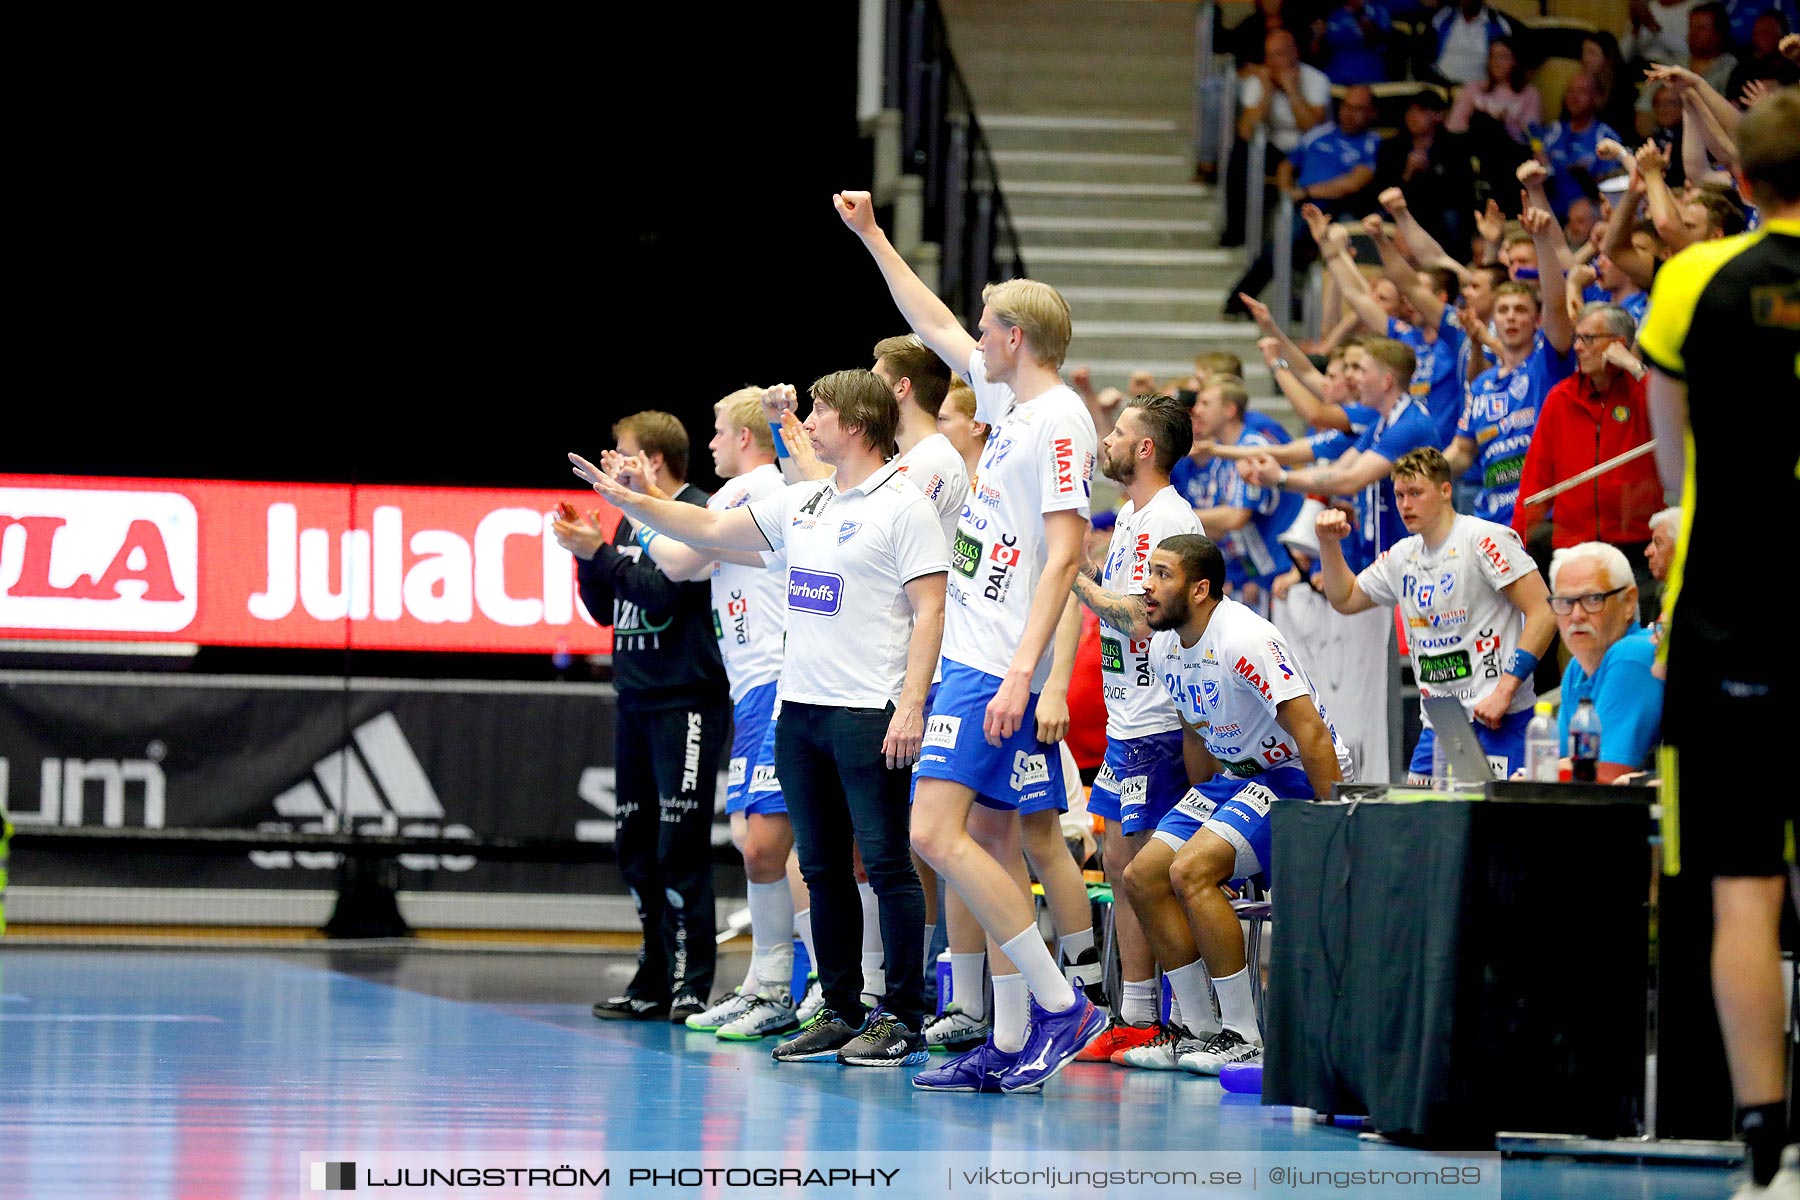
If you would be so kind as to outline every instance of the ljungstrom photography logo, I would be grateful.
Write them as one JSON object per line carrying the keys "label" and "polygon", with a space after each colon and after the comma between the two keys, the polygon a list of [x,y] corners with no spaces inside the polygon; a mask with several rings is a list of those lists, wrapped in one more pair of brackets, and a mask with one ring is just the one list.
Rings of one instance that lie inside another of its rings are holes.
{"label": "ljungstrom photography logo", "polygon": [[311,1191],[331,1191],[356,1190],[356,1164],[352,1162],[311,1162]]}

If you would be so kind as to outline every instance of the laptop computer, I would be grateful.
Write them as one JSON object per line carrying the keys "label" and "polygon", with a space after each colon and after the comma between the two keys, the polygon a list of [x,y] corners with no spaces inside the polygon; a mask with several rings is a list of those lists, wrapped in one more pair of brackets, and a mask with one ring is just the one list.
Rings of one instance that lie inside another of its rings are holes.
{"label": "laptop computer", "polygon": [[1423,697],[1422,703],[1445,761],[1459,782],[1477,783],[1505,777],[1504,759],[1497,757],[1491,759],[1478,740],[1472,724],[1459,700],[1448,696]]}

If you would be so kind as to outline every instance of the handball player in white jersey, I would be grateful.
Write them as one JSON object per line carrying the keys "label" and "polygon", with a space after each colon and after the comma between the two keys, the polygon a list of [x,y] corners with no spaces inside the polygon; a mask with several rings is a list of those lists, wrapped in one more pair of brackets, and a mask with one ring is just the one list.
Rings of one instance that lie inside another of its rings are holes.
{"label": "handball player in white jersey", "polygon": [[1122,883],[1133,856],[1188,786],[1179,719],[1151,663],[1151,629],[1146,621],[1143,596],[1152,550],[1169,536],[1203,533],[1197,513],[1171,484],[1169,470],[1188,452],[1192,441],[1191,417],[1179,400],[1165,396],[1136,396],[1127,401],[1101,447],[1100,471],[1123,487],[1127,501],[1118,512],[1104,566],[1095,576],[1077,574],[1074,593],[1101,618],[1101,669],[1107,717],[1105,758],[1088,800],[1088,812],[1105,818],[1104,867],[1115,887],[1114,928],[1121,962],[1123,991],[1106,1034],[1080,1053],[1081,1060],[1104,1061],[1160,1035],[1155,962]]}
{"label": "handball player in white jersey", "polygon": [[[1461,702],[1498,778],[1506,778],[1523,766],[1524,736],[1535,706],[1534,673],[1556,630],[1546,584],[1512,528],[1456,512],[1452,506],[1453,467],[1441,452],[1427,446],[1400,456],[1392,470],[1398,513],[1409,533],[1359,574],[1352,576],[1340,544],[1350,531],[1344,515],[1327,509],[1316,519],[1325,594],[1338,612],[1348,614],[1398,604],[1407,626],[1410,653],[1422,696],[1456,696]],[[1425,782],[1431,778],[1435,733],[1422,711],[1423,729],[1409,767],[1410,782]]]}
{"label": "handball player in white jersey", "polygon": [[[1313,687],[1275,626],[1238,601],[1222,597],[1227,568],[1218,546],[1201,535],[1166,538],[1152,553],[1144,599],[1148,624],[1157,631],[1151,646],[1152,666],[1180,716],[1192,777],[1202,781],[1165,815],[1126,873],[1126,887],[1183,1016],[1172,1019],[1161,1039],[1122,1053],[1126,1066],[1178,1067],[1197,1074],[1217,1074],[1224,1065],[1258,1060],[1261,1042],[1242,930],[1223,888],[1230,880],[1271,875],[1269,811],[1275,799],[1328,799],[1333,784],[1351,776],[1351,756],[1334,731]],[[1185,1023],[1211,1019],[1208,974],[1219,1003],[1219,1029],[1202,1040],[1190,1034]]]}
{"label": "handball player in white jersey", "polygon": [[977,393],[977,419],[993,427],[951,548],[942,681],[922,746],[912,817],[912,845],[961,895],[989,935],[995,997],[993,1036],[969,1054],[915,1076],[914,1085],[928,1090],[1035,1091],[1103,1031],[1104,1019],[1089,999],[1074,989],[1038,932],[1032,900],[1020,890],[1007,866],[997,862],[968,833],[969,811],[977,801],[1019,809],[1063,793],[1061,752],[1037,739],[1035,700],[1049,673],[1052,640],[1082,556],[1096,438],[1085,404],[1058,376],[1071,333],[1066,301],[1047,284],[1015,279],[986,288],[977,341],[913,272],[876,223],[869,194],[849,191],[832,197],[839,215],[871,253],[908,325]]}

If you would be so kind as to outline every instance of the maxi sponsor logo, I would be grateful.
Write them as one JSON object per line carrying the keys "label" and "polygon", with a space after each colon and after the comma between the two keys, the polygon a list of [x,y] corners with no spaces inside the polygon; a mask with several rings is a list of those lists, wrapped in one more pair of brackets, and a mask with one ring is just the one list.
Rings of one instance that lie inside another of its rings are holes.
{"label": "maxi sponsor logo", "polygon": [[1076,476],[1075,451],[1072,438],[1055,438],[1052,442],[1052,460],[1054,475],[1054,493],[1058,496],[1066,496],[1074,494],[1076,487]]}
{"label": "maxi sponsor logo", "polygon": [[1265,699],[1271,699],[1271,692],[1267,682],[1263,679],[1255,665],[1250,663],[1245,657],[1240,657],[1234,669],[1237,674],[1242,678]]}
{"label": "maxi sponsor logo", "polygon": [[843,579],[840,575],[798,567],[790,567],[788,583],[788,607],[792,610],[828,617],[837,615],[841,611]]}

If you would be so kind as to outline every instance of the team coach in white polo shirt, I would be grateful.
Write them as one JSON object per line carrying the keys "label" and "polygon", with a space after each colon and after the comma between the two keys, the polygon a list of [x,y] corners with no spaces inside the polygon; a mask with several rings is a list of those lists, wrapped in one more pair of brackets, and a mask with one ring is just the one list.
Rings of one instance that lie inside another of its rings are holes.
{"label": "team coach in white polo shirt", "polygon": [[918,946],[923,936],[923,893],[909,856],[909,770],[922,741],[924,703],[940,648],[949,557],[932,503],[890,462],[899,415],[889,386],[867,369],[825,375],[812,386],[813,408],[805,424],[819,458],[836,469],[832,480],[796,484],[739,509],[717,511],[653,500],[628,490],[574,453],[569,458],[599,494],[657,532],[701,548],[786,551],[788,568],[786,651],[779,684],[776,769],[787,798],[803,875],[811,891],[824,1009],[815,1023],[773,1051],[781,1061],[834,1061],[871,1066],[923,1063],[923,967],[914,954],[891,955],[883,1004],[867,1021],[862,1004],[861,907],[852,867],[852,837],[878,899],[884,945]]}

